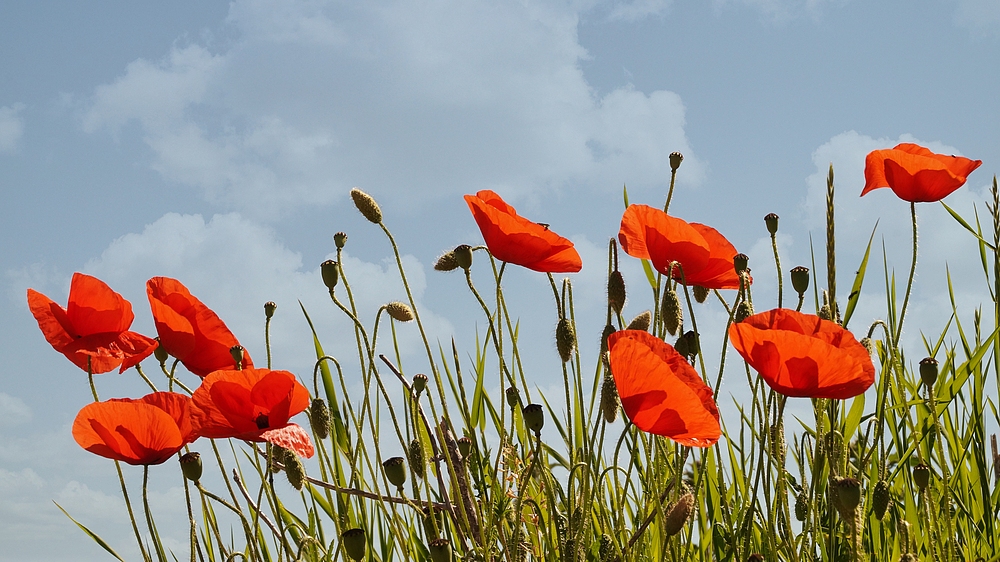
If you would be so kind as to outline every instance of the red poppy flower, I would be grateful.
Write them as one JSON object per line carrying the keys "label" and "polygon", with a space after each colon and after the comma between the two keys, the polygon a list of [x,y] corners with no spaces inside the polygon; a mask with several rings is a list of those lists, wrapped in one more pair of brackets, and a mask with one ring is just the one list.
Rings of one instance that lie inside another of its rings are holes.
{"label": "red poppy flower", "polygon": [[[663,274],[667,273],[671,263],[675,261],[681,264],[687,285],[696,285],[711,289],[739,289],[740,281],[733,264],[733,257],[738,253],[735,248],[723,235],[713,228],[699,223],[690,223],[668,215],[659,209],[644,205],[630,205],[623,214],[619,235],[619,241],[623,250],[633,257],[651,260],[653,267]],[[681,280],[680,271],[675,270],[673,278]]]}
{"label": "red poppy flower", "polygon": [[202,436],[210,438],[236,438],[248,441],[267,441],[293,450],[301,456],[312,457],[314,450],[307,434],[298,425],[288,423],[291,417],[303,411],[309,404],[308,390],[288,371],[262,369],[216,370],[204,378],[201,385],[193,394],[194,411],[193,416]]}
{"label": "red poppy flower", "polygon": [[707,447],[717,442],[721,434],[718,409],[713,399],[712,390],[705,384],[687,361],[671,346],[647,332],[639,330],[622,330],[611,334],[607,339],[611,369],[625,413],[635,425],[646,432],[666,436],[683,445],[701,447]]}
{"label": "red poppy flower", "polygon": [[28,305],[47,341],[58,351],[83,370],[98,373],[108,372],[119,366],[122,373],[152,353],[157,345],[155,340],[128,330],[134,318],[130,303],[103,282],[91,276],[76,272],[72,278],[67,308],[63,308],[44,295],[31,289],[27,291]]}
{"label": "red poppy flower", "polygon": [[[184,285],[175,279],[164,277],[154,277],[147,282],[147,293],[160,342],[167,352],[178,359],[194,374],[204,377],[213,371],[223,369],[234,369],[236,365],[230,349],[240,343],[215,313],[190,293]],[[242,367],[246,369],[254,367],[248,353],[244,352]]]}
{"label": "red poppy flower", "polygon": [[877,188],[890,187],[900,199],[912,202],[932,202],[942,199],[963,185],[966,181],[968,175],[982,164],[982,160],[973,160],[959,156],[952,156],[933,153],[928,149],[912,143],[902,143],[892,149],[876,150],[869,153],[866,158],[865,172],[866,184],[861,194],[862,196]]}
{"label": "red poppy flower", "polygon": [[138,400],[128,399],[113,399],[108,401],[91,403],[83,408],[76,417],[72,430],[74,438],[81,447],[98,455],[136,465],[160,464],[176,453],[186,444],[195,440],[198,435],[191,421],[191,399],[184,395],[168,392],[156,392]]}
{"label": "red poppy flower", "polygon": [[868,351],[846,330],[837,324],[812,315],[785,309],[775,309],[748,317],[744,321],[731,325],[729,332],[730,341],[743,358],[760,374],[772,389],[786,396],[839,399],[846,399],[864,393],[874,382],[875,370]]}
{"label": "red poppy flower", "polygon": [[571,241],[558,235],[542,225],[523,218],[495,192],[488,190],[483,190],[474,195],[466,195],[465,199],[482,233],[487,246],[496,259],[516,264],[535,271],[554,273],[579,272],[582,267],[582,261]]}

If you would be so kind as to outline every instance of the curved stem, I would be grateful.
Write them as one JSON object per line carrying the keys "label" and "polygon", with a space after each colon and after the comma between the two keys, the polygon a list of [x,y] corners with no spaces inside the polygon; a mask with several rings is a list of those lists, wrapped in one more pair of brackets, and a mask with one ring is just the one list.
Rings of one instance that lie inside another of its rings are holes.
{"label": "curved stem", "polygon": [[897,325],[896,333],[894,336],[894,347],[899,342],[903,326],[903,322],[912,288],[917,258],[917,251],[918,247],[917,240],[917,221],[915,209],[915,203],[911,202],[912,236],[912,259],[904,298]]}
{"label": "curved stem", "polygon": [[[778,308],[782,308],[783,298],[783,281],[780,261],[778,249],[776,241],[776,235],[771,233],[771,243],[777,272],[778,286]],[[802,298],[800,297],[800,307]]]}

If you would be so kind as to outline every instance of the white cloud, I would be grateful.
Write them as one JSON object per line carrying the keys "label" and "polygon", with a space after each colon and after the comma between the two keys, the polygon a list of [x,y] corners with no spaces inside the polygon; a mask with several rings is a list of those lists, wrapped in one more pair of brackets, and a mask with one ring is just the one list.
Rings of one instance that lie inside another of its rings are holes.
{"label": "white cloud", "polygon": [[1000,32],[1000,3],[996,0],[956,0],[957,5],[954,15],[954,20],[957,25],[967,28],[977,33],[988,34]]}
{"label": "white cloud", "polygon": [[0,392],[0,412],[4,412],[0,419],[0,427],[13,427],[24,423],[31,420],[32,414],[30,407],[19,398]]}
{"label": "white cloud", "polygon": [[26,105],[19,103],[12,104],[14,105],[0,107],[0,153],[13,151],[16,147],[23,134],[24,126],[23,120],[19,115]]}
{"label": "white cloud", "polygon": [[734,5],[746,6],[759,11],[763,19],[778,23],[783,23],[798,18],[805,17],[816,19],[821,16],[824,6],[830,4],[842,4],[849,0],[714,0],[716,10],[721,9]]}
{"label": "white cloud", "polygon": [[633,22],[651,15],[657,15],[661,14],[672,4],[671,0],[630,0],[632,1],[614,2],[607,17],[611,20],[620,20],[628,22]]}

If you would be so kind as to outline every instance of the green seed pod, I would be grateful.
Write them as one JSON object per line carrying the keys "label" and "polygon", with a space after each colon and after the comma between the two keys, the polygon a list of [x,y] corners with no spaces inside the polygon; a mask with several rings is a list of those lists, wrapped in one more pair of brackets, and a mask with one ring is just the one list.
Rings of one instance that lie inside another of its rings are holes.
{"label": "green seed pod", "polygon": [[518,389],[513,386],[511,386],[506,389],[505,393],[506,399],[508,405],[512,410],[520,405],[520,397]]}
{"label": "green seed pod", "polygon": [[544,413],[542,405],[538,404],[530,404],[525,406],[522,412],[524,422],[527,428],[537,434],[539,433],[544,424]]}
{"label": "green seed pod", "polygon": [[473,251],[470,245],[463,244],[456,247],[453,251],[457,262],[464,270],[468,270],[471,268],[473,261]]}
{"label": "green seed pod", "polygon": [[917,485],[920,491],[925,490],[929,484],[930,478],[930,467],[922,463],[917,465],[913,468],[912,475],[914,481]]}
{"label": "green seed pod", "polygon": [[919,362],[919,374],[923,384],[929,388],[933,388],[938,376],[938,361],[931,357],[926,357]]}
{"label": "green seed pod", "polygon": [[737,255],[733,257],[734,267],[737,274],[741,274],[747,269],[748,265],[748,256],[742,253]]}
{"label": "green seed pod", "polygon": [[803,523],[808,518],[809,510],[808,497],[807,493],[803,491],[797,495],[794,509],[795,519]]}
{"label": "green seed pod", "polygon": [[633,330],[648,331],[652,318],[652,314],[648,309],[631,320],[626,329]]}
{"label": "green seed pod", "polygon": [[767,230],[772,235],[776,234],[778,227],[778,222],[779,218],[777,214],[773,213],[768,213],[764,218]]}
{"label": "green seed pod", "polygon": [[464,459],[468,459],[473,450],[473,442],[471,438],[464,436],[458,440],[458,445],[459,451],[463,458]]}
{"label": "green seed pod", "polygon": [[285,466],[285,471],[286,477],[291,486],[297,490],[301,490],[303,485],[305,474],[304,466],[299,458],[293,451],[282,448],[277,449],[283,453],[282,461]]}
{"label": "green seed pod", "polygon": [[366,219],[375,224],[380,224],[382,221],[382,213],[380,208],[376,201],[368,194],[357,188],[353,188],[350,193],[356,207]]}
{"label": "green seed pod", "polygon": [[414,320],[414,314],[411,308],[406,304],[398,301],[394,301],[385,305],[384,308],[391,318],[399,322],[408,322]]}
{"label": "green seed pod", "polygon": [[161,366],[164,365],[169,358],[169,354],[168,353],[163,346],[158,337],[154,339],[157,341],[157,346],[154,351],[154,356]]}
{"label": "green seed pod", "polygon": [[693,296],[696,302],[700,303],[704,303],[710,293],[709,289],[705,287],[697,285],[693,285],[692,290]]}
{"label": "green seed pod", "polygon": [[345,232],[340,231],[334,234],[333,238],[336,246],[339,250],[345,247],[348,236]]}
{"label": "green seed pod", "polygon": [[230,348],[230,352],[238,370],[241,370],[244,360],[244,348],[239,345],[235,345]]}
{"label": "green seed pod", "polygon": [[434,269],[440,271],[451,271],[458,268],[460,266],[455,251],[448,251],[440,256],[434,264]]}
{"label": "green seed pod", "polygon": [[276,305],[273,301],[269,301],[264,304],[265,317],[268,319],[272,318],[276,310]]}
{"label": "green seed pod", "polygon": [[321,398],[314,398],[311,403],[308,414],[312,427],[318,438],[322,440],[327,438],[330,433],[330,426],[331,420],[329,410],[325,401]]}
{"label": "green seed pod", "polygon": [[664,291],[661,303],[661,317],[665,328],[670,335],[676,335],[683,322],[683,310],[677,292],[672,288],[668,288]]}
{"label": "green seed pod", "polygon": [[353,560],[360,561],[364,559],[366,553],[367,541],[366,532],[360,528],[353,528],[343,532],[341,536],[342,545],[347,556]]}
{"label": "green seed pod", "polygon": [[411,470],[416,477],[423,478],[425,474],[425,456],[423,446],[419,439],[415,439],[410,442],[408,449],[408,456]]}
{"label": "green seed pod", "polygon": [[670,153],[669,158],[669,163],[672,171],[676,171],[680,166],[683,159],[683,155],[679,152],[674,152]]}
{"label": "green seed pod", "polygon": [[607,291],[608,301],[613,311],[620,315],[626,300],[626,289],[623,277],[619,270],[615,270],[610,274],[607,285]]}
{"label": "green seed pod", "polygon": [[736,309],[734,316],[734,321],[738,323],[753,315],[754,311],[752,304],[748,301],[745,300],[740,302]]}
{"label": "green seed pod", "polygon": [[428,380],[427,375],[420,373],[413,376],[411,387],[415,395],[419,397],[421,393],[425,390]]}
{"label": "green seed pod", "polygon": [[404,463],[404,458],[397,456],[385,460],[382,464],[384,473],[387,479],[390,483],[398,488],[402,487],[406,480],[406,473]]}
{"label": "green seed pod", "polygon": [[441,538],[430,541],[429,548],[432,562],[451,562],[453,558],[452,548],[449,539]]}
{"label": "green seed pod", "polygon": [[326,287],[331,291],[333,291],[337,284],[339,279],[339,270],[338,263],[333,260],[326,260],[321,265],[321,276]]}
{"label": "green seed pod", "polygon": [[664,532],[668,537],[673,536],[680,532],[687,521],[693,509],[694,501],[694,497],[691,492],[687,492],[678,499],[677,503],[674,504],[668,513],[664,527]]}
{"label": "green seed pod", "polygon": [[438,537],[444,529],[444,512],[440,510],[433,510],[426,506],[423,510],[423,518],[422,522],[426,535],[430,540]]}
{"label": "green seed pod", "polygon": [[808,290],[810,279],[810,271],[807,267],[801,266],[796,266],[789,271],[793,288],[799,295],[803,295]]}
{"label": "green seed pod", "polygon": [[576,337],[575,330],[571,321],[566,318],[560,318],[555,331],[555,337],[557,350],[563,362],[567,362],[572,358],[572,354],[576,344]]}
{"label": "green seed pod", "polygon": [[179,460],[182,472],[185,478],[193,482],[198,482],[203,472],[202,462],[200,457],[200,453],[196,452],[190,452],[181,456]]}
{"label": "green seed pod", "polygon": [[879,480],[874,487],[872,494],[872,511],[879,520],[883,519],[887,511],[891,498],[889,483],[884,480]]}
{"label": "green seed pod", "polygon": [[859,480],[855,478],[841,478],[834,481],[835,493],[837,497],[836,506],[844,519],[850,519],[853,515],[861,500],[861,484]]}
{"label": "green seed pod", "polygon": [[618,411],[618,396],[616,384],[610,371],[605,371],[604,379],[602,383],[601,392],[601,408],[604,418],[607,423],[612,423],[616,420]]}
{"label": "green seed pod", "polygon": [[605,327],[601,337],[601,343],[600,350],[602,354],[607,351],[607,343],[609,336],[615,332],[616,330],[613,325],[609,324],[605,326]]}

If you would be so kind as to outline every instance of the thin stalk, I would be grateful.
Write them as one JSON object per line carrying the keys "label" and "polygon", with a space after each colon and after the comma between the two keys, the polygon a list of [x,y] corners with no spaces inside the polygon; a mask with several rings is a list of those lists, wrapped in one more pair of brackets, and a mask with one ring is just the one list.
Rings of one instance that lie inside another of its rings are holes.
{"label": "thin stalk", "polygon": [[903,322],[912,288],[917,258],[918,245],[917,228],[917,219],[915,209],[915,203],[911,202],[910,206],[912,223],[912,256],[910,269],[903,302],[898,319],[897,326],[897,330],[893,340],[894,347],[896,347],[900,339],[903,327]]}

